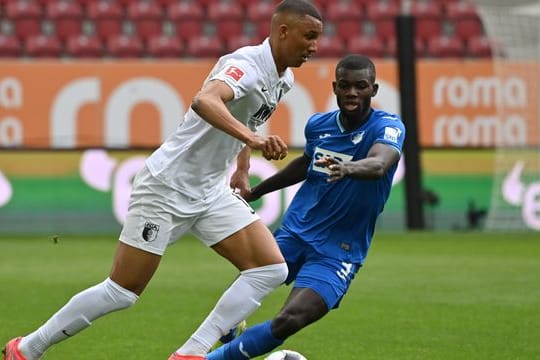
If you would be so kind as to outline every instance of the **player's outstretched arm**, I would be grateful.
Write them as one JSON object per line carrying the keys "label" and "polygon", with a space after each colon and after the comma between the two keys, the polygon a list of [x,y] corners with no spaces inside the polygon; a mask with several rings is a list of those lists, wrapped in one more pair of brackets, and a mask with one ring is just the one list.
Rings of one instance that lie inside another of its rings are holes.
{"label": "player's outstretched arm", "polygon": [[318,166],[326,166],[330,171],[328,181],[331,182],[337,181],[346,176],[362,179],[377,179],[383,176],[393,165],[399,161],[400,155],[396,149],[388,145],[380,143],[375,143],[370,149],[366,158],[360,160],[339,162],[332,158],[326,158],[315,161]]}
{"label": "player's outstretched arm", "polygon": [[265,194],[281,189],[305,180],[308,168],[311,162],[311,158],[305,154],[293,160],[285,167],[272,176],[266,179],[252,189],[250,195],[244,198],[248,201],[253,201],[258,199]]}
{"label": "player's outstretched arm", "polygon": [[223,131],[241,141],[253,149],[261,150],[265,158],[269,160],[277,160],[282,159],[287,155],[288,149],[284,141],[278,135],[261,136],[256,134],[234,117],[227,108],[225,104],[234,98],[233,90],[224,82],[220,80],[212,80],[205,85],[194,98],[192,102],[191,107],[196,113],[213,126]]}

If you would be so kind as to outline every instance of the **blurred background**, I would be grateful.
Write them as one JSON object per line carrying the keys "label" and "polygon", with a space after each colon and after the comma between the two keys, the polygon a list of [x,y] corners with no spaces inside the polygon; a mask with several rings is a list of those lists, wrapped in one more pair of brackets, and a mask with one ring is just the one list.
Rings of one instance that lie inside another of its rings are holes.
{"label": "blurred background", "polygon": [[[218,57],[241,46],[260,43],[269,31],[269,19],[277,1],[266,0],[200,0],[0,0],[0,234],[114,233],[119,231],[126,213],[132,179],[148,154],[170,134],[181,120],[194,95]],[[316,57],[295,71],[296,85],[261,131],[280,135],[294,150],[289,159],[303,148],[303,126],[311,113],[336,108],[331,86],[336,59],[348,53],[362,53],[375,59],[381,88],[373,105],[402,115],[408,130],[408,143],[394,181],[394,190],[377,227],[387,230],[423,229],[437,231],[540,231],[540,134],[538,85],[540,81],[539,1],[391,0],[317,0],[326,24]],[[275,228],[297,187],[291,188],[268,196],[254,204],[265,222]],[[256,155],[252,164],[253,183],[269,176],[289,161],[269,162]]]}

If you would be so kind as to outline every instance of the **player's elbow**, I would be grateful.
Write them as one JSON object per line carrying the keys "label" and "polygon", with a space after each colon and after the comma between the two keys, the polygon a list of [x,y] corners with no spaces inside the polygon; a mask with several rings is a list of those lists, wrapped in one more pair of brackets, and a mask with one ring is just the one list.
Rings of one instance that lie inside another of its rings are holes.
{"label": "player's elbow", "polygon": [[197,113],[198,114],[200,114],[201,108],[201,94],[199,93],[195,95],[195,96],[192,100],[191,105],[191,109]]}

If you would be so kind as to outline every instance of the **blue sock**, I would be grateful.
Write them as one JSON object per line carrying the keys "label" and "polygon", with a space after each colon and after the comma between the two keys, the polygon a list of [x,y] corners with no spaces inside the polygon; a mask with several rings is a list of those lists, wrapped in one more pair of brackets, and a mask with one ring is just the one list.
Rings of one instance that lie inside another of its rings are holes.
{"label": "blue sock", "polygon": [[271,331],[271,325],[272,321],[269,320],[265,322],[249,328],[245,331],[237,338],[206,355],[206,360],[246,360],[266,353],[283,344],[284,340],[281,340],[274,337]]}

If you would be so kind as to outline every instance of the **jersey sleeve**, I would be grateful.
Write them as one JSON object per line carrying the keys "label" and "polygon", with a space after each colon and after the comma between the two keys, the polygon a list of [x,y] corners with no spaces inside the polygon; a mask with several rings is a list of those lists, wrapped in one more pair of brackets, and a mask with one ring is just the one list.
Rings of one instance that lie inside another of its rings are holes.
{"label": "jersey sleeve", "polygon": [[399,118],[395,117],[386,117],[381,119],[380,126],[377,132],[377,136],[374,143],[381,143],[386,144],[392,147],[401,155],[405,136],[405,128],[403,122]]}
{"label": "jersey sleeve", "polygon": [[308,120],[304,129],[304,135],[306,140],[305,151],[304,149],[305,154],[309,156],[309,157],[313,157],[316,145],[316,140],[318,139],[314,133],[313,128],[313,126],[315,115],[312,115]]}
{"label": "jersey sleeve", "polygon": [[231,87],[234,93],[234,98],[237,99],[244,96],[255,88],[259,74],[255,67],[245,60],[240,60],[232,58],[221,65],[209,80],[221,80]]}

